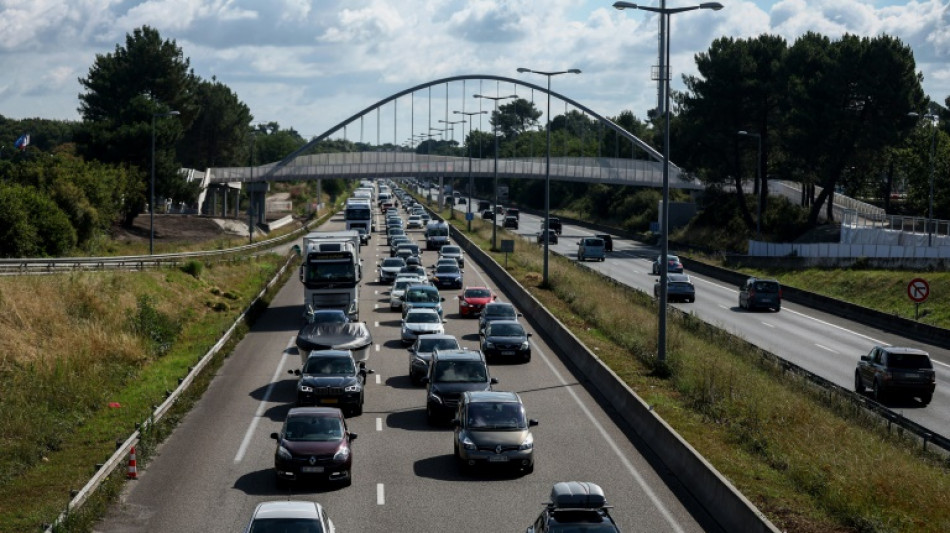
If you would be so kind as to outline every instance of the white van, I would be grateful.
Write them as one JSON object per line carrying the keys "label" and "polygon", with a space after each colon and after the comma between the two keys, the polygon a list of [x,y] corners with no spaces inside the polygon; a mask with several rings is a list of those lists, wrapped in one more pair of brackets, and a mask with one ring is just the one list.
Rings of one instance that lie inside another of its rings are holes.
{"label": "white van", "polygon": [[578,241],[577,261],[583,261],[592,259],[595,260],[604,261],[606,256],[605,249],[605,244],[603,239],[594,237],[585,237]]}

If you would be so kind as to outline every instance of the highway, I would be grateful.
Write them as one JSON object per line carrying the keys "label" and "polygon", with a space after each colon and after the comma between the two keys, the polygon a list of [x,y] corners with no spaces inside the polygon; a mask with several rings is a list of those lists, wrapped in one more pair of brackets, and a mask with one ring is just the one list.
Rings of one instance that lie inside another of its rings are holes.
{"label": "highway", "polygon": [[[526,364],[490,366],[499,389],[519,392],[530,417],[541,421],[534,429],[536,470],[526,477],[492,472],[463,477],[454,464],[451,427],[431,427],[425,422],[425,389],[412,386],[408,378],[408,352],[399,340],[399,313],[388,310],[388,287],[376,282],[375,264],[389,253],[377,232],[362,252],[364,279],[361,289],[361,315],[372,331],[375,347],[366,365],[376,372],[369,376],[364,414],[348,419],[350,430],[359,435],[354,444],[354,479],[351,487],[298,486],[278,491],[273,472],[274,442],[268,435],[278,430],[295,397],[295,377],[287,373],[300,364],[294,343],[302,308],[302,285],[293,278],[280,290],[268,310],[226,360],[207,391],[134,482],[130,482],[95,530],[102,533],[199,531],[206,533],[241,531],[258,501],[281,499],[315,499],[324,505],[339,531],[450,531],[467,532],[523,531],[537,517],[553,483],[568,480],[594,481],[604,487],[615,518],[624,531],[692,532],[719,531],[678,482],[649,460],[649,450],[629,429],[617,425],[609,407],[602,407],[534,330],[532,362]],[[458,317],[457,291],[443,291],[447,333],[456,335],[464,347],[478,347],[477,321]],[[466,258],[465,284],[493,286],[472,259]],[[342,229],[342,218],[337,217],[322,229]],[[424,252],[423,264],[433,264],[435,252]],[[421,242],[421,231],[409,233]]]}
{"label": "highway", "polygon": [[[876,344],[910,346],[928,351],[934,363],[937,377],[937,388],[931,404],[924,408],[917,400],[896,399],[887,403],[892,410],[940,434],[947,435],[950,422],[950,351],[939,347],[925,344],[841,318],[827,312],[784,301],[780,312],[749,311],[738,308],[738,287],[727,286],[718,280],[688,272],[696,288],[696,303],[671,303],[671,305],[735,334],[761,348],[798,365],[847,389],[853,390],[855,363]],[[652,275],[652,263],[659,254],[657,247],[614,236],[614,250],[604,262],[584,262],[587,266],[624,284],[652,295],[657,276]],[[577,239],[595,234],[593,230],[565,223],[557,245],[549,244],[550,251],[576,260]],[[522,212],[518,230],[512,231],[535,244],[543,217]],[[454,206],[458,211],[466,211],[467,204]]]}

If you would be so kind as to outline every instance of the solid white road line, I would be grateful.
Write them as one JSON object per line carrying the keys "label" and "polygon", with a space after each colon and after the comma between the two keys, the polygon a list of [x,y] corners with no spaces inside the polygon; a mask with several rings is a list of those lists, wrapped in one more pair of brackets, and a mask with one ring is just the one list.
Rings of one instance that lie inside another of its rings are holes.
{"label": "solid white road line", "polygon": [[544,352],[538,346],[535,341],[531,340],[534,352],[539,354],[556,378],[564,387],[604,440],[611,448],[617,457],[643,491],[653,503],[656,508],[667,521],[675,532],[683,532],[682,528],[642,476],[637,469],[629,460],[610,435],[581,400],[572,386],[568,386],[568,382],[564,379]]}
{"label": "solid white road line", "polygon": [[250,441],[255,432],[259,421],[263,416],[266,409],[266,405],[279,376],[283,370],[284,362],[289,350],[294,344],[296,336],[292,336],[283,352],[276,368],[272,379],[266,390],[264,395],[260,402],[255,414],[247,430],[237,453],[234,459],[234,463],[238,463],[243,459]]}
{"label": "solid white road line", "polygon": [[377,505],[385,505],[385,497],[384,484],[378,482],[377,487]]}

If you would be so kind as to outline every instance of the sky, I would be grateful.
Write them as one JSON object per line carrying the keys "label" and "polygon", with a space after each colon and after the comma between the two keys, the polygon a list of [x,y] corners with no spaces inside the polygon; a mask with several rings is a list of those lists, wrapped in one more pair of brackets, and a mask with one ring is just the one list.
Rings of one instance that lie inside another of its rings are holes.
{"label": "sky", "polygon": [[[544,76],[516,73],[518,66],[553,72],[577,67],[583,74],[553,77],[551,88],[608,117],[629,109],[642,120],[656,104],[657,90],[650,68],[658,63],[656,15],[640,10],[615,10],[609,0],[0,0],[0,115],[11,119],[38,118],[79,120],[79,78],[87,76],[97,54],[112,53],[134,29],[147,25],[156,28],[164,39],[175,40],[197,75],[209,81],[212,76],[232,89],[250,109],[256,123],[277,122],[283,128],[294,128],[308,139],[322,133],[352,114],[404,89],[439,78],[467,74],[488,74],[516,78],[544,86]],[[762,0],[746,1],[720,0],[723,10],[698,10],[673,15],[671,34],[672,88],[682,90],[681,75],[695,73],[694,55],[707,50],[718,37],[750,38],[763,34],[779,35],[790,43],[811,30],[835,39],[846,33],[872,37],[887,33],[912,47],[925,92],[941,105],[950,94],[950,11],[947,0]],[[667,7],[695,6],[695,0],[667,0]],[[661,0],[647,0],[644,5],[658,6]]]}

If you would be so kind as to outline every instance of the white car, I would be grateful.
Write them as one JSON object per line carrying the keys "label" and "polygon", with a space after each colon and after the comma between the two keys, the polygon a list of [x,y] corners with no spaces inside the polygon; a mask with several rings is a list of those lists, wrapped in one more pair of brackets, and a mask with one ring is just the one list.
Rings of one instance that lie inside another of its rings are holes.
{"label": "white car", "polygon": [[404,280],[412,282],[411,284],[428,284],[428,278],[425,274],[407,273],[401,273],[397,275],[394,281],[395,282],[403,281]]}
{"label": "white car", "polygon": [[414,215],[409,216],[406,227],[409,229],[421,229],[423,226],[422,218],[421,215]]}
{"label": "white car", "polygon": [[407,287],[413,284],[417,284],[419,282],[415,279],[411,279],[403,278],[396,281],[390,290],[390,309],[393,310],[401,309],[402,305],[402,297],[404,294]]}
{"label": "white car", "polygon": [[263,502],[258,504],[244,533],[265,533],[275,531],[302,531],[322,533],[335,533],[335,527],[321,504],[311,501],[282,500]]}
{"label": "white car", "polygon": [[383,260],[378,266],[379,272],[379,280],[383,283],[394,281],[400,270],[407,265],[404,259],[396,257],[391,257]]}
{"label": "white car", "polygon": [[418,308],[407,311],[402,321],[401,332],[401,339],[405,344],[409,344],[415,341],[419,335],[430,334],[444,334],[444,322],[439,315],[437,310],[430,308]]}

